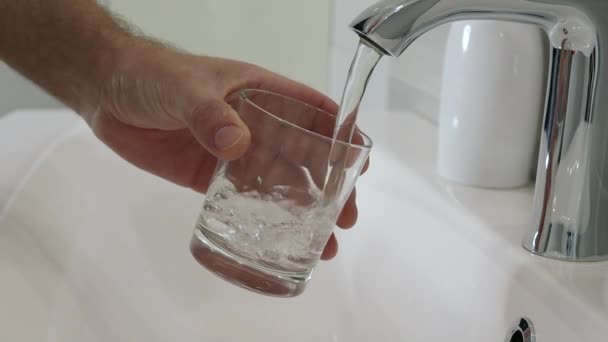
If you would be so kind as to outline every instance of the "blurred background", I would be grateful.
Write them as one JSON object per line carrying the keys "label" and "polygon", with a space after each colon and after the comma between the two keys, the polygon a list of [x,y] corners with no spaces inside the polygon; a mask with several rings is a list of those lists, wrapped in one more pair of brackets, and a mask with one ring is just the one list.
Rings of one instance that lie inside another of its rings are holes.
{"label": "blurred background", "polygon": [[[361,11],[374,2],[370,0],[256,0],[183,0],[172,2],[164,0],[101,0],[99,1],[140,28],[146,33],[194,53],[237,59],[257,64],[307,84],[339,100],[350,63],[357,44],[357,36],[348,29],[349,22]],[[362,107],[366,110],[373,111],[408,109],[422,113],[437,113],[437,107],[447,27],[440,27],[422,37],[398,59],[384,58],[374,74]],[[0,62],[0,115],[18,108],[53,108],[61,105]]]}

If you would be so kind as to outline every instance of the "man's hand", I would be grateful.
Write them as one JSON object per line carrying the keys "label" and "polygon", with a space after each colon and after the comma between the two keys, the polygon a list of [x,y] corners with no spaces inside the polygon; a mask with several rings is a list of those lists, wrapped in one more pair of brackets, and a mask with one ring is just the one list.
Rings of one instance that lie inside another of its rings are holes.
{"label": "man's hand", "polygon": [[[81,114],[98,137],[118,154],[136,166],[180,185],[205,192],[218,159],[229,160],[237,158],[247,150],[251,134],[230,104],[242,88],[255,88],[276,92],[302,101],[330,112],[335,112],[338,106],[325,96],[305,86],[253,65],[229,60],[189,55],[136,36],[115,20],[92,0],[28,0],[10,1],[0,0],[0,58]],[[337,222],[343,228],[352,227],[358,217],[353,193]],[[333,257],[337,251],[337,243],[333,235],[323,254],[324,260]]]}
{"label": "man's hand", "polygon": [[[246,88],[264,89],[292,97],[334,113],[338,106],[325,96],[305,86],[255,66],[234,61],[207,57],[192,56],[161,47],[148,45],[131,50],[127,49],[116,69],[105,81],[99,110],[85,116],[96,135],[122,157],[139,167],[178,184],[205,192],[218,159],[231,160],[239,157],[247,150],[251,134],[230,104],[238,97],[239,90]],[[353,195],[346,205],[337,223],[344,228],[352,227],[356,221],[357,211]],[[323,254],[324,260],[333,257],[337,251],[336,239],[332,237]]]}

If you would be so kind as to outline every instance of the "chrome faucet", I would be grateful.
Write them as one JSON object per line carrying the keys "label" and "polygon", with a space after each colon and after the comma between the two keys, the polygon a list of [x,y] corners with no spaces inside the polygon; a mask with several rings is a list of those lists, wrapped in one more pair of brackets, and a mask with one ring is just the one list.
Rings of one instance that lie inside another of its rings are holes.
{"label": "chrome faucet", "polygon": [[589,261],[608,260],[608,55],[601,50],[608,47],[608,1],[600,0],[385,0],[377,3],[360,14],[352,23],[352,27],[363,40],[383,54],[397,57],[416,39],[431,29],[445,23],[460,20],[488,19],[527,23],[539,26],[547,33],[550,45],[550,74],[540,142],[540,150],[537,170],[531,234],[523,239],[523,246],[533,253],[555,259],[575,261]]}

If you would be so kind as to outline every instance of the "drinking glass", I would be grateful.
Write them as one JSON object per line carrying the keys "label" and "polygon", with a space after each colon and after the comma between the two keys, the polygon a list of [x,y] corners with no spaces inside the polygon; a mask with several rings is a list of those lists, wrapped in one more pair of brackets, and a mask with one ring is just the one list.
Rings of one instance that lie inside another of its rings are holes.
{"label": "drinking glass", "polygon": [[341,210],[347,200],[366,161],[372,145],[371,139],[358,130],[350,143],[332,140],[335,116],[299,101],[274,93],[257,90],[243,90],[235,108],[251,133],[251,143],[247,151],[241,158],[231,161],[220,161],[212,177],[204,204],[196,225],[190,247],[192,254],[201,265],[232,283],[264,294],[286,297],[298,295],[304,290],[331,234]]}

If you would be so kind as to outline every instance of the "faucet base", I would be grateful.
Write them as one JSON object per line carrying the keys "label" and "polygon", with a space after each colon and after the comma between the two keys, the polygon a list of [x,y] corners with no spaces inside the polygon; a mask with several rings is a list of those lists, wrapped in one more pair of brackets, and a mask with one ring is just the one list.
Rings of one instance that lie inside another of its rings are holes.
{"label": "faucet base", "polygon": [[[525,239],[524,247],[535,254],[554,259],[568,261],[597,261],[608,260],[608,134],[608,95],[608,77],[599,74],[608,68],[608,56],[603,51],[608,45],[608,21],[605,15],[608,8],[605,1],[599,0],[381,0],[358,16],[351,25],[359,35],[389,55],[398,56],[419,37],[433,28],[446,23],[461,20],[504,20],[537,25],[547,33],[550,59],[548,84],[539,147],[535,195],[532,208],[533,233]],[[496,132],[484,132],[491,138]]]}
{"label": "faucet base", "polygon": [[585,263],[586,262],[595,262],[608,261],[608,253],[603,254],[594,252],[584,256],[580,252],[588,249],[580,249],[579,244],[585,239],[579,234],[574,232],[568,231],[563,227],[553,227],[550,241],[545,242],[544,246],[540,246],[537,233],[527,236],[522,242],[522,247],[534,255],[554,260]]}

